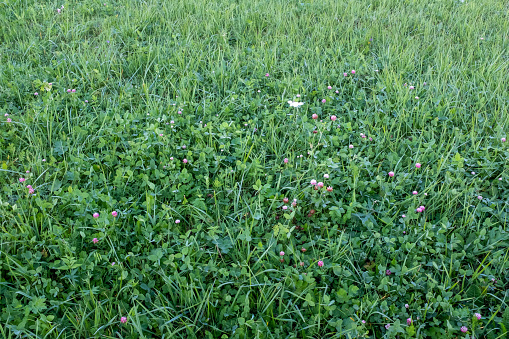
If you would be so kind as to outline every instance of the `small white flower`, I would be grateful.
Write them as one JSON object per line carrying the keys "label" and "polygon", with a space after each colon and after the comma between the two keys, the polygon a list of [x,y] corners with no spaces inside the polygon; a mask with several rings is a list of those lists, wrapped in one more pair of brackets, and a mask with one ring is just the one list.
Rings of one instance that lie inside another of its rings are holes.
{"label": "small white flower", "polygon": [[303,105],[305,103],[303,102],[298,102],[288,101],[288,103],[290,106],[291,107],[295,107],[297,108]]}

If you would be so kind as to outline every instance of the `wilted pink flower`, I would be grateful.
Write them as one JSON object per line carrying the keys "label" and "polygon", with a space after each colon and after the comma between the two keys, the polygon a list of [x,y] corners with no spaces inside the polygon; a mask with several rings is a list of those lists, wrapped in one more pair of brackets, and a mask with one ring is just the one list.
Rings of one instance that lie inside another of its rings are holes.
{"label": "wilted pink flower", "polygon": [[352,149],[355,147],[351,144],[350,146],[349,144],[349,148]]}
{"label": "wilted pink flower", "polygon": [[324,174],[324,178],[328,179],[329,178],[329,174]]}
{"label": "wilted pink flower", "polygon": [[312,117],[312,119],[318,119],[318,115],[317,114],[313,114]]}
{"label": "wilted pink flower", "polygon": [[337,117],[334,115],[333,115],[329,118],[333,121],[336,121]]}
{"label": "wilted pink flower", "polygon": [[412,193],[413,195],[417,195],[419,193],[417,191],[413,191]]}
{"label": "wilted pink flower", "polygon": [[27,179],[24,178],[19,178],[19,182],[22,183]]}
{"label": "wilted pink flower", "polygon": [[298,206],[297,205],[296,201],[293,201],[291,205],[294,207]]}
{"label": "wilted pink flower", "polygon": [[460,328],[461,332],[466,333],[468,330],[469,329],[465,326],[463,326]]}
{"label": "wilted pink flower", "polygon": [[187,164],[188,162],[188,160],[187,159],[183,159],[183,163]]}
{"label": "wilted pink flower", "polygon": [[301,248],[302,253],[303,252],[306,252],[306,248],[302,247],[304,248]]}
{"label": "wilted pink flower", "polygon": [[324,264],[323,261],[318,261],[318,263],[317,263],[319,267],[323,267]]}
{"label": "wilted pink flower", "polygon": [[482,318],[480,313],[475,313],[474,316],[478,319],[476,320],[481,320],[481,318]]}
{"label": "wilted pink flower", "polygon": [[300,266],[304,266],[305,265],[304,262],[300,262]]}
{"label": "wilted pink flower", "polygon": [[180,222],[180,220],[178,219],[174,221],[176,222],[174,223],[179,224]]}
{"label": "wilted pink flower", "polygon": [[316,185],[317,183],[318,182],[314,179],[313,178],[310,182],[311,185]]}
{"label": "wilted pink flower", "polygon": [[285,164],[288,163],[288,158],[284,158],[284,162]]}
{"label": "wilted pink flower", "polygon": [[289,202],[289,200],[286,196],[284,199],[283,197],[283,201],[285,204]]}
{"label": "wilted pink flower", "polygon": [[121,317],[120,321],[122,322],[120,323],[126,323],[127,322],[127,318],[125,317]]}
{"label": "wilted pink flower", "polygon": [[394,172],[390,171],[392,172],[390,172],[387,174],[391,177],[394,177]]}
{"label": "wilted pink flower", "polygon": [[117,217],[118,215],[119,214],[115,211],[112,211],[111,213],[113,217]]}
{"label": "wilted pink flower", "polygon": [[329,192],[332,192],[333,190],[334,189],[330,186],[329,186],[325,189]]}
{"label": "wilted pink flower", "polygon": [[407,324],[409,327],[412,323],[412,319],[411,318],[407,318]]}
{"label": "wilted pink flower", "polygon": [[354,70],[352,70],[351,73],[354,74],[357,72]]}
{"label": "wilted pink flower", "polygon": [[415,166],[416,168],[420,168],[421,166],[421,164],[420,163],[416,163]]}
{"label": "wilted pink flower", "polygon": [[320,102],[325,103],[326,101],[326,99],[322,99],[322,101]]}
{"label": "wilted pink flower", "polygon": [[97,212],[93,214],[93,218],[98,218],[99,216],[99,212],[98,214]]}
{"label": "wilted pink flower", "polygon": [[279,254],[281,255],[279,256],[284,256],[285,254],[284,250],[283,252],[282,250]]}
{"label": "wilted pink flower", "polygon": [[92,241],[94,244],[98,243],[99,240],[97,238],[93,238]]}

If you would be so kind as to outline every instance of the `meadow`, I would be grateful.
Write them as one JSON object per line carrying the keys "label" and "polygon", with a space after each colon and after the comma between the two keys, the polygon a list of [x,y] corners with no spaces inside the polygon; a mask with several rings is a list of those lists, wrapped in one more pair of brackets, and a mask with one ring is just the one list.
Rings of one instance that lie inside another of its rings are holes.
{"label": "meadow", "polygon": [[501,0],[217,0],[61,0],[0,0],[0,338],[506,338],[509,327],[509,96],[509,2]]}

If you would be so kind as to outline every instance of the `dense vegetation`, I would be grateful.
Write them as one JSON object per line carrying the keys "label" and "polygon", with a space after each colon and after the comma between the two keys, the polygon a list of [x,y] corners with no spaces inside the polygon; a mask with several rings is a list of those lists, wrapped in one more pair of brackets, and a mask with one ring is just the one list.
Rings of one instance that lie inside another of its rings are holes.
{"label": "dense vegetation", "polygon": [[0,336],[8,338],[352,338],[356,337],[387,338],[503,338],[509,328],[509,173],[508,169],[509,75],[509,6],[507,1],[380,0],[364,1],[308,0],[116,0],[68,1],[2,0],[0,10]]}

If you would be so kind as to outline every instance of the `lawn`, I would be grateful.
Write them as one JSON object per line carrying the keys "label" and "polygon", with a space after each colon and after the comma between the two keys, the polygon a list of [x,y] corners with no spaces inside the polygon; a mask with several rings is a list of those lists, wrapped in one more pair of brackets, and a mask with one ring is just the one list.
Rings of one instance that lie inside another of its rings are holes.
{"label": "lawn", "polygon": [[509,329],[509,81],[509,2],[501,0],[115,0],[65,1],[1,0],[0,5],[0,338],[505,338]]}

